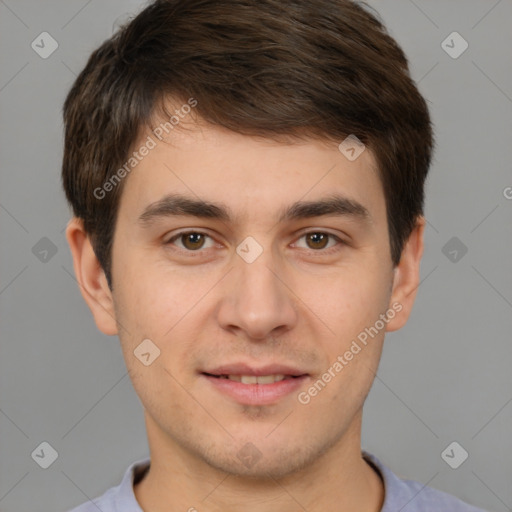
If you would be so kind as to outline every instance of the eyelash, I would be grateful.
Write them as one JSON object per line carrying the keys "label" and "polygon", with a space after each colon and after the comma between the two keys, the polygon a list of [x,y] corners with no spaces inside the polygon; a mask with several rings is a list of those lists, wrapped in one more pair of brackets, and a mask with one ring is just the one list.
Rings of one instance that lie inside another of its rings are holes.
{"label": "eyelash", "polygon": [[[325,255],[341,250],[342,246],[346,246],[349,244],[332,233],[316,230],[313,230],[302,233],[297,240],[299,240],[311,234],[324,234],[338,242],[335,246],[324,249],[307,249],[301,248],[302,250],[306,250],[311,252]],[[164,245],[174,245],[174,241],[178,240],[183,236],[191,234],[196,234],[203,235],[213,240],[212,236],[205,232],[197,230],[189,230],[178,233],[166,241]],[[206,249],[190,250],[188,249],[176,248],[176,251],[184,253],[191,256],[196,255],[194,254],[200,255],[202,251],[208,250]]]}

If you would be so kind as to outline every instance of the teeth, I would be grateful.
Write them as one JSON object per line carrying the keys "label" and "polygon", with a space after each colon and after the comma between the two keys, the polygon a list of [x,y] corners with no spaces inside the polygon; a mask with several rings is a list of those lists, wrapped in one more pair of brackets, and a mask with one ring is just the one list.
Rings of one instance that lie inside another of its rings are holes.
{"label": "teeth", "polygon": [[284,380],[285,376],[281,374],[275,375],[258,376],[238,375],[232,375],[226,376],[230,380],[240,382],[243,384],[270,384]]}

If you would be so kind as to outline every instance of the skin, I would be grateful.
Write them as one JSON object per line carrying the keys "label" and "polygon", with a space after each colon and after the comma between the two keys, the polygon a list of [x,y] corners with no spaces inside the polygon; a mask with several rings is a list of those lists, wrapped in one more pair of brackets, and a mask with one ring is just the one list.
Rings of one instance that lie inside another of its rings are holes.
{"label": "skin", "polygon": [[[339,151],[336,144],[315,140],[279,142],[238,134],[195,121],[184,130],[176,129],[138,164],[124,182],[112,250],[113,292],[109,287],[79,218],[70,220],[66,233],[81,291],[99,328],[106,335],[118,335],[133,385],[144,407],[152,468],[134,490],[143,511],[184,511],[194,507],[199,511],[287,512],[333,510],[377,512],[383,504],[383,486],[378,474],[361,458],[361,410],[377,370],[385,332],[400,329],[408,319],[416,295],[423,245],[424,217],[420,217],[403,251],[399,266],[393,268],[390,255],[384,196],[371,151],[367,149],[352,163]],[[346,351],[360,332],[374,324],[396,302],[403,308],[307,405],[299,403],[295,392],[271,404],[259,406],[243,405],[216,390],[199,372],[229,362],[245,362],[254,366],[273,363],[289,364],[310,375],[299,391],[306,391]],[[161,217],[144,226],[138,219],[146,207],[171,193],[224,205],[233,216],[228,220],[178,216]],[[282,210],[296,201],[315,201],[335,193],[351,198],[368,208],[372,220],[366,224],[353,217],[331,215],[277,222]],[[160,357],[145,367],[132,352],[147,337],[160,349]],[[249,264],[236,253],[237,245],[251,235],[264,250],[255,261]],[[180,230],[195,230],[208,234],[199,250],[180,237],[168,242]],[[261,459],[247,468],[236,455],[248,441],[258,449]],[[304,233],[329,233],[347,242],[345,246],[331,237],[327,247],[312,242]]]}

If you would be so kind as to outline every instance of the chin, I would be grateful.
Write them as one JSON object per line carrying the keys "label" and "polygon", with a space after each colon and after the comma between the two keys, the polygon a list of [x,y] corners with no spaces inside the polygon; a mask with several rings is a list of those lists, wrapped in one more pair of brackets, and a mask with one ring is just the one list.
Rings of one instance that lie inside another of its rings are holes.
{"label": "chin", "polygon": [[281,436],[271,442],[264,434],[260,441],[241,440],[224,447],[210,447],[207,453],[199,454],[208,465],[230,475],[264,481],[271,479],[279,479],[289,476],[306,468],[319,456],[319,451],[307,446],[305,442],[296,439],[297,447],[291,445],[289,436]]}

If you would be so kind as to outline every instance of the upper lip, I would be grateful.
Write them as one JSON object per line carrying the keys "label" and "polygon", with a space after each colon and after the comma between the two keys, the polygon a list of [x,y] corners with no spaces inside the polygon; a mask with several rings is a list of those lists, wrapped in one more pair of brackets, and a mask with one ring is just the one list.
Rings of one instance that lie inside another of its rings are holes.
{"label": "upper lip", "polygon": [[284,375],[299,376],[306,375],[307,373],[289,365],[273,364],[257,367],[242,363],[236,363],[224,365],[201,372],[213,375],[242,375],[255,376],[278,375]]}

